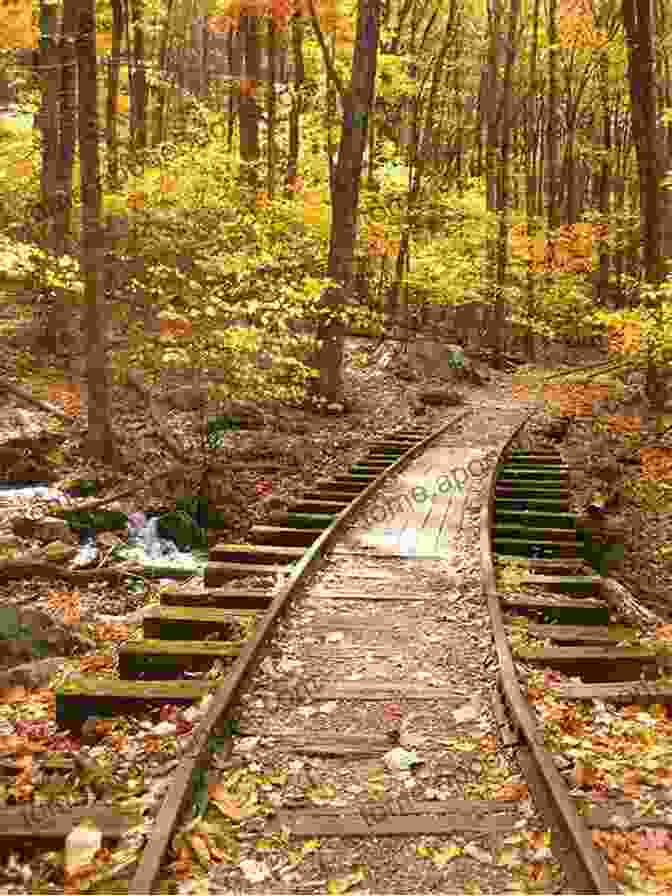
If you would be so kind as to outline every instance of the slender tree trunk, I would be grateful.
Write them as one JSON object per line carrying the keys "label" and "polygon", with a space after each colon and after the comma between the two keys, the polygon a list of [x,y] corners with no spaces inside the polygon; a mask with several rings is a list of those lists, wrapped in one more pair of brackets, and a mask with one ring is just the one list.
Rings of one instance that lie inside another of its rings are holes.
{"label": "slender tree trunk", "polygon": [[497,199],[498,211],[497,262],[496,278],[497,292],[494,319],[494,361],[497,366],[501,355],[506,349],[505,335],[506,305],[505,293],[510,223],[510,173],[512,130],[513,71],[515,60],[520,0],[510,0],[509,24],[502,89],[502,111],[501,144],[499,166],[499,186]]}
{"label": "slender tree trunk", "polygon": [[76,141],[77,96],[76,91],[77,84],[75,38],[77,17],[76,0],[64,0],[62,25],[60,84],[61,122],[60,157],[58,166],[59,180],[59,197],[61,201],[56,216],[55,226],[58,254],[68,251],[68,239],[71,229],[73,171]]}
{"label": "slender tree trunk", "polygon": [[277,149],[276,144],[276,91],[277,69],[277,38],[276,27],[273,19],[269,17],[268,26],[268,86],[267,109],[267,190],[269,197],[273,197],[275,190]]}
{"label": "slender tree trunk", "polygon": [[[527,157],[526,194],[526,216],[527,234],[531,237],[536,232],[535,221],[537,210],[537,182],[536,165],[539,130],[537,111],[538,48],[540,0],[534,0],[532,19],[532,28],[529,67],[529,91],[527,99],[526,153]],[[526,275],[526,309],[529,317],[533,318],[536,313],[535,279],[532,262],[528,260]],[[533,362],[536,356],[535,335],[532,327],[528,327],[525,336],[525,346],[527,357]]]}
{"label": "slender tree trunk", "polygon": [[37,121],[41,134],[41,200],[48,213],[46,243],[53,252],[56,248],[55,221],[53,213],[58,206],[57,196],[59,181],[60,141],[60,112],[59,79],[57,72],[60,54],[58,31],[58,6],[54,0],[40,0],[40,46],[39,57],[41,92],[41,106]]}
{"label": "slender tree trunk", "polygon": [[256,189],[258,184],[258,162],[260,154],[259,139],[259,109],[255,96],[260,74],[260,52],[257,17],[253,15],[241,15],[240,33],[244,36],[245,76],[239,102],[240,140],[241,157],[245,165],[245,180],[252,189]]}
{"label": "slender tree trunk", "polygon": [[[369,118],[374,107],[379,32],[380,0],[359,0],[356,37],[352,60],[352,77],[347,91],[341,85],[320,30],[321,48],[329,62],[330,76],[335,80],[343,102],[344,119],[334,177],[334,189],[332,193],[332,221],[327,276],[335,281],[337,285],[326,290],[322,302],[322,314],[318,326],[319,344],[314,362],[319,372],[316,391],[329,402],[339,401],[342,394],[342,363],[344,339],[346,330],[343,311],[348,302],[353,274],[354,253],[356,242],[360,184]],[[315,29],[319,29],[311,0],[311,16]]]}
{"label": "slender tree trunk", "polygon": [[166,83],[170,80],[167,68],[167,60],[171,29],[171,16],[174,0],[167,0],[165,16],[159,47],[158,63],[160,84],[153,87],[156,98],[153,120],[153,135],[152,142],[154,146],[163,142],[165,132],[164,125],[167,100],[167,88]]}
{"label": "slender tree trunk", "polygon": [[557,59],[558,53],[557,0],[549,0],[548,37],[548,112],[546,136],[546,170],[547,192],[547,218],[549,234],[559,226],[559,210],[557,177],[559,132],[558,123]]}
{"label": "slender tree trunk", "polygon": [[305,70],[303,54],[303,25],[299,16],[294,16],[291,25],[291,32],[292,54],[294,73],[294,87],[291,97],[291,106],[289,114],[289,141],[286,182],[289,186],[294,183],[298,175],[298,167],[300,148],[300,129],[304,100],[304,92]]}
{"label": "slender tree trunk", "polygon": [[144,0],[132,0],[134,73],[131,100],[131,108],[133,140],[134,151],[147,149],[147,86],[144,29]]}
{"label": "slender tree trunk", "polygon": [[108,64],[108,87],[106,107],[107,172],[110,185],[115,189],[119,184],[119,155],[117,122],[121,57],[121,45],[123,33],[123,9],[120,0],[112,0],[113,21],[111,54]]}
{"label": "slender tree trunk", "polygon": [[77,47],[78,72],[80,170],[80,188],[82,200],[82,263],[85,285],[84,333],[86,341],[86,366],[88,421],[86,449],[90,455],[106,463],[114,463],[118,456],[111,424],[107,353],[107,324],[104,304],[103,281],[104,251],[101,236],[101,198],[98,145],[97,84],[95,0],[80,0]]}
{"label": "slender tree trunk", "polygon": [[[609,219],[611,203],[611,170],[612,138],[611,115],[609,95],[609,59],[606,50],[601,52],[599,66],[599,70],[602,104],[602,142],[604,153],[601,163],[597,194],[597,203],[601,218],[605,224]],[[599,263],[596,281],[596,299],[602,303],[606,301],[609,291],[610,253],[608,240],[604,239],[600,244]]]}

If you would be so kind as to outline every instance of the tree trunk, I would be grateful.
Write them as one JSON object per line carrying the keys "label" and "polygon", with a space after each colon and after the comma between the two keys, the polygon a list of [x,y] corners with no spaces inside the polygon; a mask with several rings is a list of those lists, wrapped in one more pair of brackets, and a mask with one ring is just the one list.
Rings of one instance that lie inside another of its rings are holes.
{"label": "tree trunk", "polygon": [[101,236],[101,194],[99,172],[97,99],[97,70],[95,36],[95,0],[80,0],[77,47],[78,73],[80,168],[80,188],[82,200],[82,263],[85,285],[84,335],[86,342],[86,368],[88,415],[87,453],[105,463],[115,463],[117,453],[110,417],[110,398],[108,381],[107,334],[102,280],[103,276],[104,253]]}
{"label": "tree trunk", "polygon": [[549,0],[548,41],[548,114],[546,136],[546,169],[547,191],[547,217],[549,236],[559,226],[559,208],[557,179],[559,130],[556,124],[558,113],[557,66],[558,46],[557,11],[557,0]]}
{"label": "tree trunk", "polygon": [[353,263],[356,240],[360,184],[369,117],[374,107],[375,85],[379,36],[380,0],[359,0],[356,38],[352,60],[352,73],[349,89],[344,90],[327,49],[315,14],[312,0],[310,0],[311,16],[330,74],[341,94],[344,115],[332,194],[332,220],[327,275],[338,284],[325,290],[322,303],[322,314],[318,326],[319,343],[314,362],[320,374],[315,385],[317,393],[329,402],[339,401],[342,394],[342,361],[345,330],[343,307],[348,301],[353,271]]}
{"label": "tree trunk", "polygon": [[240,32],[244,37],[245,77],[242,83],[239,102],[240,138],[241,159],[245,164],[245,178],[251,189],[256,189],[258,184],[258,174],[257,167],[260,154],[259,139],[259,110],[255,97],[260,71],[260,52],[257,17],[253,15],[241,15]]}
{"label": "tree trunk", "polygon": [[497,261],[496,279],[497,291],[494,320],[494,359],[495,367],[499,365],[501,355],[506,349],[505,331],[506,309],[505,290],[508,259],[508,251],[510,220],[510,162],[512,129],[513,71],[515,59],[520,0],[510,0],[509,25],[502,92],[502,117],[499,174],[499,186],[497,199],[498,217]]}
{"label": "tree trunk", "polygon": [[119,92],[119,83],[121,59],[121,47],[123,32],[123,9],[120,0],[112,0],[113,23],[111,53],[108,65],[108,88],[106,108],[107,171],[110,186],[114,189],[119,185],[119,163],[117,121]]}
{"label": "tree trunk", "polygon": [[133,151],[146,150],[147,144],[146,109],[147,105],[147,86],[144,33],[143,29],[144,5],[144,0],[132,0],[133,32],[133,57],[134,73],[132,83],[131,108]]}
{"label": "tree trunk", "polygon": [[[167,99],[167,90],[165,82],[169,79],[167,68],[167,59],[170,34],[170,21],[174,0],[168,0],[159,48],[158,64],[160,84],[154,86],[156,100],[153,118],[153,145],[158,145],[164,141],[164,124]],[[119,0],[115,0],[118,4]]]}
{"label": "tree trunk", "polygon": [[267,192],[270,198],[274,196],[275,188],[277,150],[275,130],[276,126],[276,89],[277,67],[277,34],[275,24],[271,16],[268,22],[268,84],[267,107]]}
{"label": "tree trunk", "polygon": [[73,170],[76,141],[77,98],[76,93],[77,80],[76,67],[75,39],[77,16],[76,0],[64,0],[62,25],[60,85],[61,101],[61,130],[59,170],[59,196],[62,201],[56,216],[57,251],[60,254],[68,249],[67,243],[71,228]]}
{"label": "tree trunk", "polygon": [[291,32],[292,54],[294,73],[294,88],[291,95],[291,106],[289,114],[289,139],[286,181],[289,186],[294,183],[298,175],[298,166],[300,147],[300,127],[304,101],[303,86],[305,79],[305,69],[303,55],[303,25],[299,16],[294,16],[291,25]]}
{"label": "tree trunk", "polygon": [[[628,49],[628,79],[630,91],[632,124],[639,169],[641,237],[643,244],[644,273],[647,283],[657,286],[664,280],[665,268],[662,253],[664,206],[661,187],[663,169],[660,156],[660,143],[657,124],[656,91],[650,0],[624,0],[622,10]],[[665,400],[660,374],[649,354],[646,387],[647,397],[655,409],[661,408]],[[660,309],[661,298],[656,298],[652,307]]]}
{"label": "tree trunk", "polygon": [[46,243],[53,252],[56,247],[54,210],[58,207],[57,194],[59,177],[60,141],[59,123],[60,115],[59,78],[54,75],[60,56],[58,33],[58,7],[54,0],[40,0],[40,48],[39,57],[41,92],[41,106],[37,121],[41,134],[41,199],[43,206],[47,211],[47,228]]}

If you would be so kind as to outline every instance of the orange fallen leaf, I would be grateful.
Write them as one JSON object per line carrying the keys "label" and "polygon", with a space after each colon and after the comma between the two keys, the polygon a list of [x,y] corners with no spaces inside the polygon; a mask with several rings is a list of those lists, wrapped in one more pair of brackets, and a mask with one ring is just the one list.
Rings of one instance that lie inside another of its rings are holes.
{"label": "orange fallen leaf", "polygon": [[12,704],[22,702],[26,699],[27,692],[26,687],[18,686],[16,687],[10,688],[2,692],[0,696],[0,702],[7,704]]}
{"label": "orange fallen leaf", "polygon": [[584,763],[576,762],[574,769],[574,776],[577,786],[584,788],[591,788],[599,781],[599,772],[593,767],[582,764]]}
{"label": "orange fallen leaf", "polygon": [[6,736],[0,737],[0,752],[14,753],[19,751],[26,740],[15,735],[8,735]]}
{"label": "orange fallen leaf", "polygon": [[544,870],[545,866],[541,863],[530,863],[526,865],[526,870],[528,878],[534,881],[538,881],[542,879],[544,875]]}
{"label": "orange fallen leaf", "polygon": [[494,800],[513,801],[525,800],[529,795],[528,785],[524,782],[502,784],[494,794]]}
{"label": "orange fallen leaf", "polygon": [[130,636],[130,628],[122,624],[105,624],[96,625],[95,632],[97,639],[103,641],[126,641]]}
{"label": "orange fallen leaf", "polygon": [[641,774],[639,770],[633,769],[624,772],[623,777],[623,784],[622,786],[623,792],[626,796],[635,798],[640,796],[641,791]]}
{"label": "orange fallen leaf", "polygon": [[83,672],[94,672],[106,670],[112,670],[114,666],[114,658],[110,655],[94,655],[82,658],[80,665],[80,670]]}
{"label": "orange fallen leaf", "polygon": [[118,735],[111,739],[111,747],[122,754],[128,747],[129,741],[128,735]]}

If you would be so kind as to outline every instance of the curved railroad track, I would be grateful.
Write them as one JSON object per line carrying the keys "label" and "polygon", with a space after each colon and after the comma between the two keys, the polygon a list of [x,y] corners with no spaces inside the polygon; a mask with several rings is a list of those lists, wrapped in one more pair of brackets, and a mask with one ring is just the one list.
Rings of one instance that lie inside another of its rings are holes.
{"label": "curved railroad track", "polygon": [[[672,861],[669,761],[672,731],[666,710],[672,698],[669,682],[670,636],[666,629],[640,628],[618,601],[590,561],[601,567],[599,546],[585,520],[569,513],[569,471],[558,450],[531,450],[513,446],[523,427],[505,445],[481,515],[481,552],[484,589],[490,609],[500,669],[499,683],[514,735],[512,740],[522,742],[518,756],[538,805],[546,805],[562,850],[568,875],[578,892],[619,893],[623,884],[665,884]],[[516,566],[513,583],[496,575],[494,560],[504,568]]]}

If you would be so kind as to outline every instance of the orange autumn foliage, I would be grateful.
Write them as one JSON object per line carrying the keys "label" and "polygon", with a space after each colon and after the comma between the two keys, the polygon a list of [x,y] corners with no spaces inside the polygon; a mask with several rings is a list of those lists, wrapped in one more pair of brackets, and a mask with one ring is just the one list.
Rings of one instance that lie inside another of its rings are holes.
{"label": "orange autumn foliage", "polygon": [[528,235],[527,225],[523,223],[511,227],[510,242],[512,255],[523,261],[527,261],[534,272],[563,272],[578,273],[591,272],[593,265],[593,248],[596,241],[606,238],[608,232],[606,227],[584,223],[563,226],[559,228],[558,235],[550,240],[543,236],[532,238]]}

